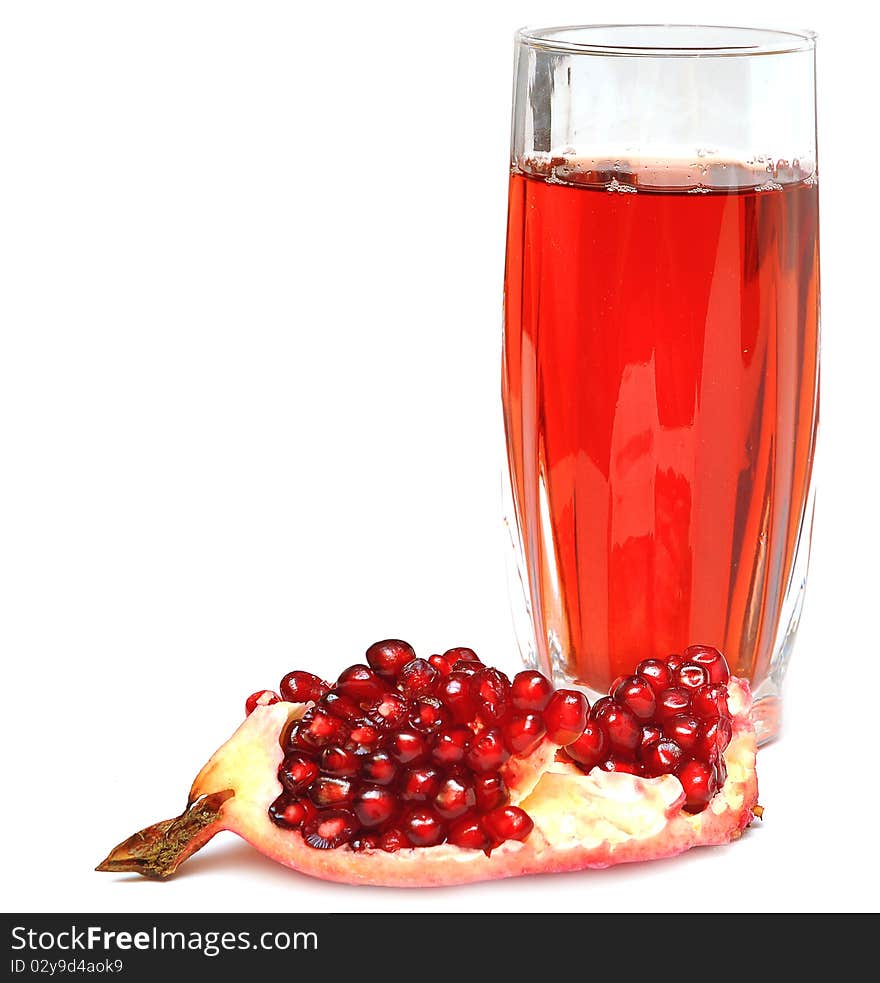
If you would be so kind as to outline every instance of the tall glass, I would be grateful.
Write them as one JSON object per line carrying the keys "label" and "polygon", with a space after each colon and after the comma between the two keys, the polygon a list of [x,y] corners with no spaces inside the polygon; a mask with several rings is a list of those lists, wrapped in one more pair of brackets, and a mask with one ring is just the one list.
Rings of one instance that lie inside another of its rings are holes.
{"label": "tall glass", "polygon": [[813,509],[811,474],[818,409],[819,264],[813,34],[724,27],[604,25],[523,30],[517,36],[504,305],[503,390],[510,494],[509,513],[523,595],[520,642],[527,663],[596,695],[646,657],[664,657],[697,642],[721,648],[735,673],[750,680],[758,698],[755,715],[762,741],[778,732],[781,682],[791,651],[803,601]]}

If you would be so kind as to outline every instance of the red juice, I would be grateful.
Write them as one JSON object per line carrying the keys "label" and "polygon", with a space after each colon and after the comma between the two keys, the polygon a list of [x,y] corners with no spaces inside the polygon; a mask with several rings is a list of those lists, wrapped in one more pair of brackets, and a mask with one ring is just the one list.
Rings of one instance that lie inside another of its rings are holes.
{"label": "red juice", "polygon": [[748,167],[725,164],[727,187],[659,188],[640,185],[636,168],[601,174],[573,165],[562,171],[513,169],[510,186],[505,286],[503,391],[510,477],[540,664],[598,691],[644,658],[679,652],[690,643],[714,644],[725,653],[733,671],[759,685],[766,677],[786,625],[796,552],[809,546],[808,500],[818,388],[818,206],[815,178],[761,184]]}

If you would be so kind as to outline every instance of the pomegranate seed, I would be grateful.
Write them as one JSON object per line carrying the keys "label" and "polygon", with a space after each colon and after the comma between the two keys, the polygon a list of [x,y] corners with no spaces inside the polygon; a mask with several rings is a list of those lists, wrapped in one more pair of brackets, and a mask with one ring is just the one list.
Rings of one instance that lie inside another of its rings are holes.
{"label": "pomegranate seed", "polygon": [[356,852],[363,852],[378,848],[380,842],[380,838],[373,834],[360,834],[349,843],[351,849]]}
{"label": "pomegranate seed", "polygon": [[441,678],[440,674],[430,663],[422,659],[415,659],[408,663],[401,671],[399,677],[399,684],[405,695],[411,699],[419,696],[432,694],[434,689]]}
{"label": "pomegranate seed", "polygon": [[655,724],[647,724],[642,727],[642,735],[639,746],[644,747],[651,743],[658,741],[663,738],[664,734],[662,728]]}
{"label": "pomegranate seed", "polygon": [[416,654],[412,647],[407,642],[397,639],[388,639],[374,643],[368,648],[365,655],[366,661],[376,674],[384,679],[395,680],[405,665],[416,658]]}
{"label": "pomegranate seed", "polygon": [[388,692],[370,710],[370,717],[384,730],[392,730],[403,724],[408,715],[408,706],[406,701],[400,694]]}
{"label": "pomegranate seed", "polygon": [[595,717],[595,721],[603,730],[607,738],[612,751],[626,758],[630,758],[638,747],[641,741],[642,731],[641,726],[636,716],[623,706],[612,701],[600,708]]}
{"label": "pomegranate seed", "polygon": [[474,738],[466,754],[465,761],[475,772],[482,773],[493,771],[500,767],[510,755],[504,745],[501,732],[497,727],[483,732]]}
{"label": "pomegranate seed", "polygon": [[354,812],[361,825],[365,827],[372,827],[377,826],[390,820],[397,810],[398,803],[396,798],[390,789],[378,786],[363,786],[354,799]]}
{"label": "pomegranate seed", "polygon": [[505,746],[512,754],[523,756],[530,754],[540,743],[546,732],[546,728],[543,718],[540,713],[513,713],[505,720],[502,726],[502,733]]}
{"label": "pomegranate seed", "polygon": [[638,676],[628,676],[623,678],[612,691],[614,700],[619,704],[627,709],[641,721],[650,720],[654,715],[656,704],[656,698],[650,683],[645,679]]}
{"label": "pomegranate seed", "polygon": [[332,690],[320,699],[318,706],[322,709],[341,719],[351,722],[360,720],[363,716],[363,712],[358,704],[351,699]]}
{"label": "pomegranate seed", "polygon": [[316,849],[332,849],[349,842],[357,831],[358,825],[354,815],[347,809],[333,809],[319,812],[304,823],[302,829],[302,835],[306,844]]}
{"label": "pomegranate seed", "polygon": [[683,753],[681,747],[673,740],[665,738],[641,748],[639,752],[639,758],[643,766],[645,775],[649,777],[656,777],[666,774],[673,774],[683,759]]}
{"label": "pomegranate seed", "polygon": [[724,717],[713,721],[704,721],[701,727],[699,736],[695,746],[694,755],[701,760],[710,764],[719,760],[730,742],[732,734],[732,727],[730,721]]}
{"label": "pomegranate seed", "polygon": [[664,735],[679,744],[681,749],[689,754],[693,752],[699,738],[701,725],[699,719],[687,713],[676,715],[667,720],[664,725]]}
{"label": "pomegranate seed", "polygon": [[320,809],[331,808],[350,804],[355,794],[355,783],[349,779],[320,776],[309,787],[308,793],[312,801]]}
{"label": "pomegranate seed", "polygon": [[605,696],[596,701],[593,705],[588,714],[588,719],[595,721],[600,718],[604,712],[604,708],[614,703],[613,699],[609,696]]}
{"label": "pomegranate seed", "polygon": [[585,726],[583,733],[576,741],[566,747],[567,754],[581,765],[585,770],[589,771],[603,760],[607,753],[608,743],[601,726],[595,721],[590,720]]}
{"label": "pomegranate seed", "polygon": [[331,744],[344,745],[349,733],[349,726],[339,718],[318,707],[314,707],[307,712],[302,719],[298,731],[298,736],[302,741],[315,747],[321,747]]}
{"label": "pomegranate seed", "polygon": [[715,778],[716,786],[719,790],[724,784],[727,777],[727,770],[725,761],[723,757],[719,757],[713,766],[713,773]]}
{"label": "pomegranate seed", "polygon": [[470,729],[464,726],[443,727],[437,734],[434,740],[431,756],[436,763],[443,765],[449,765],[456,764],[464,760],[465,755],[469,747],[472,736]]}
{"label": "pomegranate seed", "polygon": [[514,708],[524,712],[539,712],[544,710],[553,693],[553,687],[549,680],[539,672],[535,670],[525,670],[518,673],[514,678],[511,685],[511,701]]}
{"label": "pomegranate seed", "polygon": [[684,662],[688,661],[682,654],[670,654],[665,661],[667,666],[671,673],[674,673]]}
{"label": "pomegranate seed", "polygon": [[423,695],[413,702],[409,716],[409,725],[423,733],[430,734],[435,732],[448,723],[450,718],[448,712],[437,698]]}
{"label": "pomegranate seed", "polygon": [[357,703],[372,703],[380,699],[388,690],[387,684],[371,669],[367,665],[357,664],[346,668],[339,677],[334,688],[336,692]]}
{"label": "pomegranate seed", "polygon": [[508,791],[500,774],[496,773],[477,775],[474,779],[474,790],[477,809],[483,814],[507,803],[509,799]]}
{"label": "pomegranate seed", "polygon": [[639,762],[616,759],[608,759],[600,766],[604,771],[609,772],[623,773],[640,776],[643,774],[643,768]]}
{"label": "pomegranate seed", "polygon": [[640,662],[636,669],[636,675],[645,679],[651,687],[655,695],[668,688],[672,683],[672,674],[666,663],[658,659],[648,659]]}
{"label": "pomegranate seed", "polygon": [[380,739],[380,734],[378,729],[370,723],[359,721],[352,728],[345,747],[358,755],[366,754],[374,750]]}
{"label": "pomegranate seed", "polygon": [[393,853],[404,848],[408,848],[409,844],[403,832],[395,827],[384,832],[381,836],[379,841],[379,845],[382,850],[386,852]]}
{"label": "pomegranate seed", "polygon": [[717,780],[712,766],[697,760],[690,760],[680,767],[678,777],[683,787],[686,798],[684,809],[689,812],[694,813],[703,811],[717,788]]}
{"label": "pomegranate seed", "polygon": [[483,823],[486,830],[498,840],[524,840],[533,829],[534,823],[525,811],[518,807],[508,805],[504,805],[490,811],[483,818]]}
{"label": "pomegranate seed", "polygon": [[452,671],[452,663],[443,655],[436,654],[429,656],[427,661],[435,668],[442,677],[448,676]]}
{"label": "pomegranate seed", "polygon": [[413,729],[403,729],[394,733],[388,740],[387,748],[391,756],[402,765],[418,763],[425,758],[428,752],[428,743],[426,737]]}
{"label": "pomegranate seed", "polygon": [[685,650],[684,657],[690,662],[703,666],[709,672],[709,682],[716,684],[726,684],[730,677],[730,671],[726,660],[722,653],[715,647],[706,645],[692,645]]}
{"label": "pomegranate seed", "polygon": [[677,686],[690,692],[692,692],[705,685],[709,682],[709,673],[705,668],[694,663],[684,662],[673,674],[674,679]]}
{"label": "pomegranate seed", "polygon": [[282,699],[289,702],[299,703],[318,700],[329,691],[329,685],[314,674],[300,670],[294,670],[283,677],[279,688]]}
{"label": "pomegranate seed", "polygon": [[447,838],[449,843],[455,846],[470,849],[485,850],[491,845],[491,841],[479,817],[471,816],[465,816],[453,822],[450,826]]}
{"label": "pomegranate seed", "polygon": [[475,806],[476,802],[476,794],[473,786],[466,783],[458,777],[448,777],[441,785],[433,800],[434,807],[440,816],[447,820],[456,819]]}
{"label": "pomegranate seed", "polygon": [[444,840],[446,833],[446,825],[433,809],[427,806],[418,806],[405,813],[400,824],[402,830],[411,846],[422,847],[436,846]]}
{"label": "pomegranate seed", "polygon": [[462,672],[453,671],[449,676],[441,680],[437,690],[437,695],[451,713],[453,720],[457,723],[463,724],[471,722],[476,717],[476,704],[470,689],[470,678]]}
{"label": "pomegranate seed", "polygon": [[269,807],[269,816],[275,824],[286,829],[296,829],[313,816],[317,811],[314,805],[307,799],[292,798],[286,794],[282,794]]}
{"label": "pomegranate seed", "polygon": [[393,760],[387,751],[381,750],[363,758],[360,764],[360,776],[370,783],[383,786],[390,785],[396,778],[399,768],[397,762]]}
{"label": "pomegranate seed", "polygon": [[490,724],[499,722],[505,715],[510,703],[510,681],[505,674],[496,669],[482,668],[471,679],[471,691],[477,704],[480,716]]}
{"label": "pomegranate seed", "polygon": [[318,749],[309,741],[303,736],[301,722],[297,721],[292,724],[287,730],[286,735],[282,735],[281,743],[286,754],[293,753],[300,753],[310,757],[318,754]]}
{"label": "pomegranate seed", "polygon": [[399,796],[404,801],[427,802],[439,792],[443,779],[442,773],[436,768],[428,765],[409,769],[404,772],[400,781]]}
{"label": "pomegranate seed", "polygon": [[315,762],[299,754],[289,754],[284,759],[278,769],[278,778],[286,790],[293,792],[303,791],[319,776],[319,767]]}
{"label": "pomegranate seed", "polygon": [[560,689],[553,694],[544,711],[544,719],[547,730],[547,737],[554,743],[561,745],[569,745],[578,738],[586,726],[589,703],[582,693],[572,690]]}
{"label": "pomegranate seed", "polygon": [[687,691],[676,687],[672,687],[661,692],[657,698],[657,707],[655,713],[655,719],[662,724],[675,715],[689,711],[690,707],[690,698]]}
{"label": "pomegranate seed", "polygon": [[475,651],[467,647],[455,647],[448,650],[444,653],[444,657],[453,665],[457,662],[463,662],[474,663],[479,666],[482,665],[482,661],[478,656]]}
{"label": "pomegranate seed", "polygon": [[352,752],[342,747],[331,745],[322,750],[320,761],[321,771],[333,777],[351,777],[358,773],[359,766],[358,757]]}
{"label": "pomegranate seed", "polygon": [[726,685],[712,683],[710,682],[694,691],[691,698],[691,707],[693,712],[702,719],[715,719],[728,712],[727,698],[728,694]]}
{"label": "pomegranate seed", "polygon": [[273,691],[269,690],[260,690],[250,695],[247,699],[245,705],[246,716],[248,716],[259,706],[264,706],[273,705],[281,701],[281,697]]}

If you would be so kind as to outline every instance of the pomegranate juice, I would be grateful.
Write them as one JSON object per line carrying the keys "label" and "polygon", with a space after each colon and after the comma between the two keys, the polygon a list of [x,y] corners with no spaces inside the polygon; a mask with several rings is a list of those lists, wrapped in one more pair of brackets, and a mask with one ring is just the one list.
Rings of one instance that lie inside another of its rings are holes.
{"label": "pomegranate juice", "polygon": [[799,545],[807,551],[810,520],[808,498],[817,401],[818,311],[817,187],[813,178],[759,182],[745,166],[723,165],[729,178],[724,188],[667,189],[641,186],[636,174],[601,175],[576,166],[552,171],[516,167],[511,177],[506,267],[503,395],[513,502],[540,663],[598,691],[646,657],[664,657],[693,643],[714,644],[726,654],[732,671],[760,685],[791,619],[792,574]]}

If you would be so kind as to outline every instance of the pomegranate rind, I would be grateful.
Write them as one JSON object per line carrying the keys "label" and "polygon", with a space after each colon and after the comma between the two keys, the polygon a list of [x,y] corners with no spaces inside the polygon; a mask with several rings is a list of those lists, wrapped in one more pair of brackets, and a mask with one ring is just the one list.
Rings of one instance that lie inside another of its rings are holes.
{"label": "pomegranate rind", "polygon": [[[481,852],[444,844],[426,849],[403,849],[391,854],[378,849],[355,852],[346,848],[321,851],[307,846],[298,832],[280,829],[268,818],[267,807],[280,791],[276,773],[283,756],[279,738],[290,719],[302,714],[304,706],[283,703],[257,708],[206,765],[192,785],[188,808],[181,817],[142,831],[118,846],[98,869],[136,871],[148,876],[165,877],[217,832],[232,830],[275,861],[307,875],[344,883],[404,887],[445,886],[531,874],[581,870],[673,856],[695,847],[725,844],[737,839],[752,820],[757,800],[756,737],[749,715],[751,700],[747,683],[732,677],[728,685],[734,735],[724,754],[728,777],[705,811],[694,815],[684,812],[684,791],[674,775],[651,779],[596,769],[586,776],[575,765],[552,761],[554,747],[545,741],[530,761],[523,760],[522,785],[515,788],[515,775],[505,774],[514,799],[530,814],[535,827],[525,841],[506,841],[487,856]],[[205,814],[191,841],[180,832],[194,809],[204,809],[207,802],[212,815]]]}

